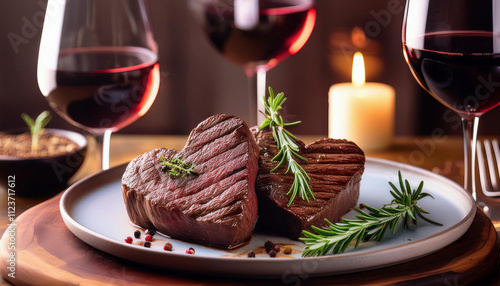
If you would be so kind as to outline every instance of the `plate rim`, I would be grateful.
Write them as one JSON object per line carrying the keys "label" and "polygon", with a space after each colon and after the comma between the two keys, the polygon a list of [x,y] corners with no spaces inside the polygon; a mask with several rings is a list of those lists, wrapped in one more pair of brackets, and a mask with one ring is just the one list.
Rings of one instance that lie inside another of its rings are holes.
{"label": "plate rim", "polygon": [[[367,249],[359,251],[315,257],[302,257],[293,259],[276,257],[272,259],[274,264],[280,263],[289,268],[292,263],[307,261],[328,261],[334,259],[351,259],[355,257],[364,257],[382,253],[383,257],[391,256],[393,252],[398,251],[402,248],[412,248],[449,232],[455,233],[453,240],[446,242],[442,241],[439,246],[420,255],[407,259],[392,261],[379,265],[363,267],[344,271],[334,271],[327,273],[310,273],[309,276],[318,276],[333,275],[358,272],[389,266],[406,262],[431,254],[454,242],[468,230],[476,212],[475,203],[471,195],[458,184],[450,179],[425,169],[404,163],[372,157],[366,157],[366,164],[379,164],[386,165],[403,170],[413,170],[431,177],[436,180],[443,181],[455,189],[459,189],[466,198],[470,208],[466,215],[457,223],[441,231],[421,239],[382,249]],[[128,162],[93,174],[80,180],[64,191],[59,203],[60,213],[65,224],[72,233],[84,242],[95,248],[126,260],[130,259],[114,252],[121,249],[134,250],[134,252],[150,252],[154,256],[174,257],[182,260],[202,262],[211,262],[215,260],[220,263],[241,263],[251,261],[245,257],[224,257],[196,256],[173,252],[160,252],[155,249],[150,249],[134,245],[129,245],[99,233],[80,224],[70,215],[67,209],[71,203],[70,199],[75,200],[87,194],[93,190],[74,194],[75,190],[81,185],[91,182],[98,177],[103,177],[109,173],[118,173],[127,166]],[[99,240],[111,247],[111,251],[107,251],[95,245]],[[252,272],[253,277],[277,277],[276,274],[266,272],[261,275]],[[109,175],[100,185],[108,184],[115,181],[117,177]],[[257,257],[250,260],[261,263],[272,260],[264,257]],[[242,273],[235,273],[237,277],[248,276],[247,270]],[[135,262],[149,264],[144,259],[138,258]],[[232,275],[221,273],[215,273],[209,272],[213,275]]]}

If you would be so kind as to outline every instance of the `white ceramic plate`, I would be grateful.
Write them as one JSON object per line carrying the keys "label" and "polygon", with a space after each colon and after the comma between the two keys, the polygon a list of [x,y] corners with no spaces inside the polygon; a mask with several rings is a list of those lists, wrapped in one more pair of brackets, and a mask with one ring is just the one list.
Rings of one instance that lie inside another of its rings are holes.
{"label": "white ceramic plate", "polygon": [[[98,173],[75,184],[66,191],[60,200],[60,211],[65,224],[75,235],[88,244],[107,253],[126,259],[168,269],[217,275],[259,277],[273,277],[292,282],[304,277],[339,274],[360,271],[382,267],[404,262],[430,254],[452,243],[466,232],[474,217],[476,209],[473,199],[462,187],[450,180],[431,172],[408,165],[379,159],[367,158],[366,168],[362,178],[359,202],[378,207],[391,201],[388,181],[398,182],[397,171],[401,170],[404,178],[408,179],[413,188],[417,187],[420,181],[424,180],[424,191],[433,195],[435,199],[429,198],[422,199],[419,205],[430,212],[429,218],[443,224],[443,226],[435,226],[421,220],[417,228],[412,230],[401,230],[395,235],[389,234],[385,236],[382,242],[363,243],[358,249],[350,249],[344,253],[320,257],[301,258],[302,243],[284,238],[256,234],[248,245],[232,251],[220,250],[171,239],[157,234],[150,249],[140,245],[144,240],[144,234],[132,244],[125,243],[124,239],[128,236],[133,237],[133,233],[137,228],[130,224],[122,198],[121,185],[121,178],[126,166],[122,165],[103,172]],[[260,250],[266,240],[293,247],[293,254],[270,258],[265,252],[252,259],[246,257],[248,250]],[[171,253],[162,249],[166,241],[171,242],[174,249]],[[184,253],[190,246],[196,250],[194,255]]]}

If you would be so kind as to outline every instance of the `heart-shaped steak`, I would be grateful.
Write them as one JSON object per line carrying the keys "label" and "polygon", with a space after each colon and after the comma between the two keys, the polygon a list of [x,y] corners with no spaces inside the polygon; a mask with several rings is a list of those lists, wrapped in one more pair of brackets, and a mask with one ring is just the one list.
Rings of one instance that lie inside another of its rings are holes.
{"label": "heart-shaped steak", "polygon": [[[129,218],[135,224],[145,228],[155,228],[161,232],[175,238],[215,247],[229,249],[245,243],[251,236],[257,217],[257,201],[255,193],[255,183],[258,167],[258,147],[247,125],[239,117],[224,115],[215,115],[200,123],[191,133],[185,146],[180,152],[163,148],[153,150],[141,155],[130,162],[122,178],[122,191]],[[184,162],[194,164],[193,170],[197,175],[192,174],[176,178],[164,172],[161,157],[167,161],[181,157]]]}
{"label": "heart-shaped steak", "polygon": [[324,219],[336,222],[356,205],[358,199],[361,176],[364,171],[365,158],[364,153],[355,143],[345,140],[327,138],[318,140],[307,145],[299,140],[300,154],[308,159],[307,163],[297,160],[305,170],[311,178],[310,185],[316,200],[309,199],[309,203],[297,196],[290,207],[286,207],[290,198],[287,194],[292,184],[294,176],[291,172],[284,174],[287,166],[282,166],[274,172],[269,172],[279,163],[271,160],[279,151],[270,131],[254,131],[254,135],[260,148],[259,169],[256,184],[256,189],[259,205],[259,217],[258,226],[274,233],[297,239],[301,234],[302,230],[311,230],[312,225],[320,227],[326,225]]}

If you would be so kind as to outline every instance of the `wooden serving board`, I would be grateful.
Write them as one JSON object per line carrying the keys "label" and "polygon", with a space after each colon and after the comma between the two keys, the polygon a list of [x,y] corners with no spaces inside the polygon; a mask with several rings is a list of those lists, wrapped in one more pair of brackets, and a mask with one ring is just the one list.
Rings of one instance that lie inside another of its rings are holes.
{"label": "wooden serving board", "polygon": [[491,222],[482,211],[478,210],[471,227],[460,239],[447,247],[431,255],[412,261],[385,268],[358,273],[326,277],[312,278],[305,273],[295,276],[285,276],[281,279],[271,280],[254,280],[181,274],[137,264],[114,257],[89,246],[73,235],[65,226],[59,212],[59,202],[61,194],[30,209],[18,217],[15,239],[15,278],[9,277],[9,262],[10,252],[8,248],[10,234],[6,231],[0,242],[0,272],[5,279],[14,284],[25,285],[105,285],[113,284],[128,285],[237,285],[273,284],[280,283],[296,285],[312,284],[331,285],[356,285],[407,284],[430,285],[434,284],[449,285],[467,285],[480,280],[481,285],[500,280],[497,270],[499,259],[499,243],[497,234]]}

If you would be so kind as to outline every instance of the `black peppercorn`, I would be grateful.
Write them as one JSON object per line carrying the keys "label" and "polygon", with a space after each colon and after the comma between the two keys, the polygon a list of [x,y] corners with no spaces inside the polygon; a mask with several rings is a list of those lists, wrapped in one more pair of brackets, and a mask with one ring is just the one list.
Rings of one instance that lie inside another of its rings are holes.
{"label": "black peppercorn", "polygon": [[272,250],[273,250],[275,246],[274,243],[270,242],[272,241],[267,241],[264,243],[264,247],[266,251],[266,253],[268,253]]}
{"label": "black peppercorn", "polygon": [[145,242],[144,243],[144,247],[149,248],[151,247],[151,242],[147,241]]}
{"label": "black peppercorn", "polygon": [[255,252],[254,251],[250,251],[249,253],[248,251],[248,257],[251,258],[255,258]]}
{"label": "black peppercorn", "polygon": [[138,230],[137,229],[134,233],[134,237],[136,238],[140,238],[141,234],[142,233]]}
{"label": "black peppercorn", "polygon": [[148,228],[145,232],[146,236],[148,234],[152,236],[154,236],[156,232],[156,230],[151,228],[149,230]]}

